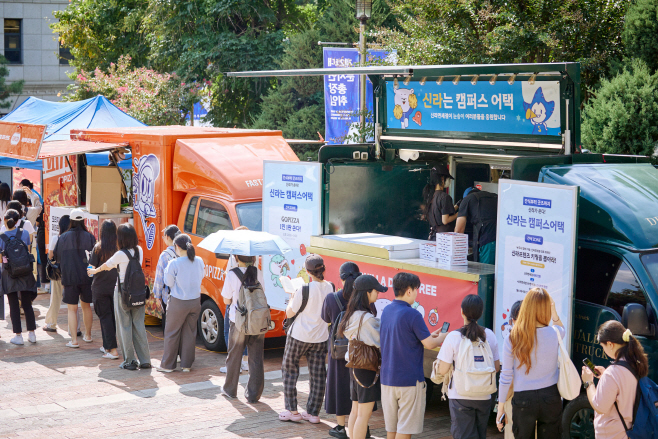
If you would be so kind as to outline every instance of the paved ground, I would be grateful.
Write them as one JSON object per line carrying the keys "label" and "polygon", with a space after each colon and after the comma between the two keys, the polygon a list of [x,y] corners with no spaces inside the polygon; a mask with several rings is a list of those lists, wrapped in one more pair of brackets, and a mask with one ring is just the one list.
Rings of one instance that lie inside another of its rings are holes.
{"label": "paved ground", "polygon": [[[98,321],[95,316],[92,334],[94,341],[75,350],[64,346],[67,341],[65,309],[60,310],[58,334],[37,330],[37,344],[25,344],[21,347],[9,344],[12,334],[7,305],[6,320],[0,320],[0,437],[15,438],[106,438],[110,437],[171,438],[218,437],[224,438],[329,438],[327,431],[335,425],[335,417],[321,413],[322,423],[317,425],[306,423],[281,423],[276,414],[284,409],[280,364],[283,351],[280,340],[266,341],[266,384],[261,403],[251,405],[240,394],[238,399],[228,401],[218,393],[224,379],[218,368],[224,364],[226,354],[204,351],[199,341],[196,361],[191,373],[163,374],[154,370],[126,371],[118,369],[119,360],[102,360],[100,351],[101,337]],[[415,438],[450,438],[448,406],[435,394],[426,412],[424,433]],[[161,327],[147,327],[153,365],[159,365],[163,347]],[[40,295],[35,302],[38,326],[42,327],[49,300],[49,295]],[[380,411],[374,414],[370,425],[374,438],[385,437],[383,418]],[[308,376],[305,367],[298,385],[300,405],[304,406],[308,393]],[[491,424],[488,437],[502,438]]]}

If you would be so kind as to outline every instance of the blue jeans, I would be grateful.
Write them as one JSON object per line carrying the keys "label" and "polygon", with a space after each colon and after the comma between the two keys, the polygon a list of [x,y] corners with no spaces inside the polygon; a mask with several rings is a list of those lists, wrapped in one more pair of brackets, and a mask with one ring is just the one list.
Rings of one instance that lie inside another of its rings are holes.
{"label": "blue jeans", "polygon": [[[229,331],[230,327],[229,312],[230,305],[226,305],[226,307],[224,317],[224,335],[226,347],[228,353],[229,339]],[[243,356],[247,356],[247,346],[245,346],[243,354]]]}

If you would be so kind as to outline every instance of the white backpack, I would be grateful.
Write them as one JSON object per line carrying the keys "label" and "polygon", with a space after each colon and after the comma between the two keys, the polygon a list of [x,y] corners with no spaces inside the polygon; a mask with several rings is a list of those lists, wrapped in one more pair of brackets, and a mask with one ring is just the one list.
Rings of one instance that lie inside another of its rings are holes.
{"label": "white backpack", "polygon": [[485,396],[489,396],[497,391],[496,380],[496,371],[493,358],[493,354],[488,341],[483,341],[479,339],[475,342],[471,342],[469,338],[462,337],[457,356],[454,365],[454,371],[451,384],[456,385],[456,390],[460,395],[474,397]]}

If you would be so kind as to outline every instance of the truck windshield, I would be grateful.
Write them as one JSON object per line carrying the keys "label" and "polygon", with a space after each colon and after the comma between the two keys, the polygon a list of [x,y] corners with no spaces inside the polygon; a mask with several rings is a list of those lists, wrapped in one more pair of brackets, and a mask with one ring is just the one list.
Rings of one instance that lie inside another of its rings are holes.
{"label": "truck windshield", "polygon": [[651,253],[647,253],[642,255],[641,259],[644,265],[652,279],[655,288],[658,290],[658,252],[653,252]]}
{"label": "truck windshield", "polygon": [[237,214],[240,225],[245,226],[250,230],[255,231],[262,231],[262,202],[254,202],[250,203],[237,204],[236,208]]}

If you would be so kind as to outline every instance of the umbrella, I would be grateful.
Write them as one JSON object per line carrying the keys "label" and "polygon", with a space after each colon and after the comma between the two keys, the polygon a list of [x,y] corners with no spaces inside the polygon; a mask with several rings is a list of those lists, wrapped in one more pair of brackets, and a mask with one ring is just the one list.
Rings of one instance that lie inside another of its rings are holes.
{"label": "umbrella", "polygon": [[281,237],[265,232],[245,230],[221,230],[211,234],[202,240],[198,246],[214,253],[248,256],[271,255],[282,254],[293,250]]}

